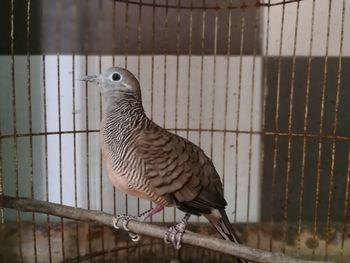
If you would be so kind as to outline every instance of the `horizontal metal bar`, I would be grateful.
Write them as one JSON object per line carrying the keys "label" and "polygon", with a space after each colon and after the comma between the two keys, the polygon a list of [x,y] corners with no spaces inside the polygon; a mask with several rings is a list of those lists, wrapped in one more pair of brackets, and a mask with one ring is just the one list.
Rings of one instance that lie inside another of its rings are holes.
{"label": "horizontal metal bar", "polygon": [[[243,134],[253,134],[265,136],[279,136],[298,137],[315,138],[324,139],[328,139],[346,141],[350,141],[350,136],[345,136],[329,134],[307,133],[299,132],[301,133],[295,133],[268,131],[253,131],[243,130],[217,129],[213,129],[177,128],[167,128],[168,131],[172,131],[176,132],[180,131],[199,132],[211,132]],[[36,136],[58,135],[67,134],[77,134],[92,133],[96,133],[100,131],[96,129],[90,130],[62,131],[48,132],[29,133],[7,134],[1,134],[0,139],[8,138],[12,138]]]}
{"label": "horizontal metal bar", "polygon": [[301,2],[305,0],[290,0],[282,1],[274,3],[263,3],[258,1],[257,0],[255,4],[250,5],[243,2],[241,5],[234,5],[230,4],[226,5],[219,5],[217,2],[215,6],[206,6],[205,4],[201,6],[192,6],[194,5],[188,6],[177,5],[161,4],[147,3],[134,1],[124,0],[113,0],[116,2],[135,5],[143,6],[160,8],[175,9],[179,9],[200,10],[226,10],[243,9],[252,8],[265,7],[269,7],[288,4],[292,3]]}

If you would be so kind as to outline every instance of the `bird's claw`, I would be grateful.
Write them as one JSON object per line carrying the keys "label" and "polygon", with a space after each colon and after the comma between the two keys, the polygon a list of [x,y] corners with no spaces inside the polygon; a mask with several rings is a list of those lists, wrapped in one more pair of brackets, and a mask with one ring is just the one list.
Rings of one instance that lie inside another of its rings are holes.
{"label": "bird's claw", "polygon": [[137,242],[141,239],[140,235],[130,232],[129,235],[130,237],[133,242]]}
{"label": "bird's claw", "polygon": [[125,231],[129,232],[129,235],[132,241],[135,242],[139,241],[140,240],[140,236],[137,234],[130,232],[130,229],[128,228],[128,224],[130,220],[133,220],[138,221],[138,218],[130,215],[122,214],[114,218],[113,219],[113,224],[114,228],[119,229],[121,228],[118,225],[118,223],[121,219],[122,221],[123,227],[125,230]]}
{"label": "bird's claw", "polygon": [[181,247],[182,238],[186,228],[186,224],[185,224],[182,222],[181,222],[177,224],[176,225],[169,228],[168,229],[165,234],[164,238],[164,242],[170,244],[168,243],[172,243],[175,249],[179,250]]}

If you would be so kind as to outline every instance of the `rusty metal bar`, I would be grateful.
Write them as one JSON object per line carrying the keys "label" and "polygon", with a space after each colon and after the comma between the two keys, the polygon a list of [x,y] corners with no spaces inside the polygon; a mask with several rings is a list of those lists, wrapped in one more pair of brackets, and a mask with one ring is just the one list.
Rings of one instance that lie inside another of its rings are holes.
{"label": "rusty metal bar", "polygon": [[[348,143],[348,154],[347,169],[347,173],[345,191],[344,196],[345,196],[344,200],[343,217],[342,231],[341,244],[341,256],[344,257],[344,245],[347,234],[347,230],[349,215],[349,207],[348,209],[349,202],[350,182],[350,146]],[[344,4],[343,7],[345,6]]]}
{"label": "rusty metal bar", "polygon": [[[339,107],[340,93],[342,85],[341,81],[342,81],[341,75],[342,73],[342,67],[343,47],[344,31],[345,9],[345,1],[343,1],[341,21],[340,43],[339,47],[338,70],[337,78],[336,93],[336,98],[334,108],[334,116],[332,128],[332,133],[334,136],[337,132],[338,116]],[[332,141],[331,168],[331,172],[329,178],[329,190],[327,210],[326,233],[325,259],[327,260],[328,254],[328,247],[330,240],[331,235],[330,230],[332,222],[331,217],[331,211],[333,194],[334,176],[336,148],[336,142],[334,138]]]}
{"label": "rusty metal bar", "polygon": [[[311,80],[311,66],[312,56],[313,38],[314,28],[315,6],[315,0],[313,0],[311,20],[311,29],[310,36],[309,53],[308,57],[307,76],[307,80],[305,92],[304,116],[303,131],[305,135],[307,132],[308,123],[309,103],[310,84]],[[300,248],[301,242],[300,238],[301,234],[302,224],[303,211],[304,191],[305,167],[307,152],[306,153],[307,137],[303,135],[302,158],[302,169],[300,182],[299,205],[298,228],[298,253],[300,252]]]}
{"label": "rusty metal bar", "polygon": [[[296,17],[294,31],[294,37],[293,50],[292,61],[291,78],[290,89],[289,104],[288,127],[288,133],[291,134],[292,132],[293,116],[294,96],[295,82],[296,52],[296,47],[298,39],[298,33],[299,11],[299,1],[297,5]],[[288,137],[287,160],[286,182],[285,185],[284,204],[283,219],[284,223],[283,224],[283,241],[284,239],[283,248],[283,252],[285,252],[287,239],[287,235],[288,213],[289,193],[289,189],[291,172],[291,157],[292,141],[292,137],[290,134]]]}
{"label": "rusty metal bar", "polygon": [[[346,185],[344,193],[344,198],[343,219],[342,234],[341,243],[341,256],[344,257],[344,243],[346,236],[347,232],[348,216],[349,193],[350,185],[350,148],[348,144],[348,159],[347,163],[348,165],[347,170]],[[341,53],[343,46],[344,26],[344,22],[346,11],[345,13],[346,7],[346,2],[347,1],[343,0],[342,11],[342,22],[341,37],[342,35],[341,42],[340,53]],[[340,77],[338,74],[338,82]],[[341,60],[338,61],[341,63]]]}
{"label": "rusty metal bar", "polygon": [[[282,52],[283,41],[283,37],[285,17],[285,5],[283,5],[282,14],[281,28],[280,33],[280,40],[278,60],[278,69],[276,93],[276,109],[274,121],[275,125],[275,129],[278,133],[279,129],[279,102],[280,96],[281,74]],[[277,147],[279,142],[279,138],[276,134],[274,137],[273,156],[273,161],[272,184],[272,193],[271,202],[272,206],[271,219],[271,223],[274,224],[274,209],[276,198],[276,192],[275,194],[276,186],[277,161],[278,149]],[[273,238],[271,235],[270,244],[270,250],[273,250]]]}
{"label": "rusty metal bar", "polygon": [[[269,57],[268,53],[269,49],[269,45],[270,23],[270,7],[267,7],[266,29],[265,44],[265,51],[263,54],[263,67],[262,88],[262,94],[263,98],[262,103],[262,113],[260,116],[262,120],[262,132],[265,132],[266,128],[265,120],[266,112],[267,98],[268,90],[268,86],[267,82],[268,76],[268,67]],[[262,151],[260,165],[263,171],[264,171],[265,161],[264,144],[262,147]],[[264,178],[265,180],[264,172],[262,172],[261,181],[261,185],[264,185]],[[258,233],[258,248],[260,248],[260,236]],[[271,0],[268,0],[269,4]],[[270,246],[270,250],[272,249]]]}
{"label": "rusty metal bar", "polygon": [[[12,95],[12,111],[13,133],[17,135],[17,112],[16,93],[15,70],[15,53],[14,49],[15,45],[15,40],[14,33],[15,27],[14,23],[15,9],[14,0],[11,0],[11,14],[10,19],[11,29],[10,33],[11,45],[11,73]],[[15,194],[17,198],[19,195],[19,173],[18,148],[18,144],[17,139],[15,136],[13,142],[14,140],[13,154],[14,158],[13,159],[15,170],[14,172],[15,176]],[[24,259],[23,257],[22,238],[22,233],[21,218],[19,210],[16,210],[16,222],[19,230],[18,233],[18,244],[20,260],[22,263]]]}
{"label": "rusty metal bar", "polygon": [[[328,56],[329,40],[330,30],[331,8],[331,1],[329,1],[327,23],[327,34],[326,43],[325,58],[323,71],[322,94],[321,100],[320,119],[319,133],[321,134],[323,131],[324,112],[324,108],[326,92],[327,81],[328,65]],[[323,145],[321,140],[318,141],[317,164],[316,185],[315,198],[314,215],[313,238],[316,239],[318,220],[319,199],[320,197],[321,163],[322,152],[323,148],[322,147]],[[316,257],[315,256],[315,248],[312,249],[312,258]]]}

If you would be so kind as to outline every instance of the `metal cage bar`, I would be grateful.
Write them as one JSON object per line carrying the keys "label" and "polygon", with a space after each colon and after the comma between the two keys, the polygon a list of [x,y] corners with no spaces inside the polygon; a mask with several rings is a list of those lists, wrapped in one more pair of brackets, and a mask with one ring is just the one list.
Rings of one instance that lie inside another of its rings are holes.
{"label": "metal cage bar", "polygon": [[[102,96],[94,99],[89,85],[83,85],[83,125],[79,114],[79,66],[88,75],[95,63],[98,72],[103,72],[106,65],[122,66],[135,69],[137,79],[146,81],[150,118],[159,122],[164,128],[194,141],[208,153],[222,176],[225,192],[230,198],[230,217],[232,221],[258,221],[257,225],[268,225],[270,230],[281,229],[281,241],[259,230],[253,238],[254,246],[266,248],[266,238],[270,250],[280,250],[287,253],[291,247],[288,241],[291,227],[295,224],[296,254],[331,259],[333,246],[331,239],[334,228],[341,224],[341,242],[337,247],[345,259],[349,218],[350,160],[350,134],[341,131],[342,111],[347,100],[343,94],[347,94],[345,73],[347,66],[347,9],[345,0],[340,5],[329,0],[323,29],[326,33],[323,42],[318,43],[317,0],[309,0],[310,18],[305,20],[302,16],[304,1],[254,1],[235,3],[231,0],[210,2],[206,0],[185,2],[180,0],[120,1],[72,1],[68,12],[71,17],[69,31],[72,36],[72,49],[69,80],[72,84],[69,94],[72,98],[72,122],[65,128],[65,68],[63,37],[66,29],[62,22],[65,16],[67,3],[61,0],[53,1],[54,24],[43,14],[41,29],[53,28],[52,43],[56,44],[54,86],[51,90],[49,80],[50,54],[40,54],[40,71],[42,114],[42,129],[35,129],[35,86],[32,41],[35,28],[34,1],[25,0],[24,36],[26,52],[24,56],[25,89],[21,91],[21,84],[17,78],[20,71],[16,47],[18,42],[16,12],[22,12],[14,0],[9,0],[10,78],[11,129],[3,129],[4,123],[0,123],[0,151],[9,140],[12,147],[13,182],[7,180],[6,156],[0,155],[0,194],[7,194],[6,187],[11,182],[16,197],[23,195],[22,186],[32,199],[37,198],[35,152],[37,139],[43,139],[43,200],[52,201],[50,190],[56,179],[50,176],[50,153],[50,138],[58,139],[57,148],[53,149],[57,155],[58,202],[65,205],[65,138],[72,138],[72,202],[75,207],[85,206],[89,209],[111,210],[115,213],[125,209],[125,213],[140,212],[146,206],[143,201],[119,194],[116,190],[106,186],[101,152],[96,159],[96,167],[90,161],[94,159],[98,129],[94,125],[95,118],[102,121],[103,107]],[[194,254],[199,258],[222,259],[222,255],[196,249],[177,253],[168,247],[151,239],[135,247],[121,238],[115,239],[117,248],[109,250],[109,230],[102,227],[98,243],[90,239],[96,229],[86,225],[89,237],[86,250],[81,248],[83,228],[81,224],[74,222],[74,251],[77,261],[97,256],[108,261],[110,252],[116,258],[130,260],[135,256],[140,261],[144,255],[144,247],[151,247],[153,254],[159,247],[163,257],[185,258]],[[69,220],[46,215],[44,222],[47,231],[45,239],[49,262],[54,261],[56,250],[53,243],[59,240],[62,260],[70,260],[71,252],[68,242]],[[30,236],[34,262],[40,261],[39,214],[29,213]],[[27,234],[27,214],[16,211],[14,215],[17,227],[18,254],[21,262],[25,261],[23,246]],[[104,27],[111,27],[113,38],[113,54],[105,56],[102,51],[91,57],[92,37],[101,47],[105,40]],[[268,190],[270,206],[266,211],[258,205],[259,213],[253,213],[255,197],[263,194]],[[19,91],[24,92],[26,102],[24,106],[29,113],[25,129],[21,128]],[[150,221],[177,221],[179,214],[175,209],[164,211]],[[310,212],[312,217],[311,241],[320,242],[319,246],[304,247],[303,239],[310,220]],[[50,103],[55,106],[58,128],[50,129]],[[315,71],[321,78],[320,99],[314,100]],[[26,142],[26,178],[22,177],[22,140]],[[1,226],[3,231],[7,222],[7,209],[0,209]],[[81,34],[85,51],[82,62],[77,46]],[[314,108],[320,108],[316,130],[311,116]],[[299,58],[304,57],[305,75],[300,74]],[[278,6],[282,11],[279,17],[273,17],[273,6]],[[260,93],[261,112],[257,113],[255,102]],[[106,22],[105,13],[110,6],[111,21]],[[310,32],[302,28],[303,21],[309,22]],[[299,47],[303,40],[308,41],[300,55]],[[149,53],[143,45],[148,39],[151,47]],[[254,194],[255,184],[261,185],[261,192]],[[219,126],[215,117],[222,112],[223,116]],[[47,9],[50,3],[43,1],[39,8]],[[257,149],[255,140],[267,142]],[[309,158],[316,153],[315,168]],[[83,156],[79,156],[81,139],[84,149]],[[50,101],[52,89],[57,96],[54,101]],[[316,63],[322,66],[322,72],[316,72]],[[123,35],[117,37],[117,30],[122,27]],[[95,105],[98,117],[90,113]],[[252,40],[252,49],[247,53],[247,46]],[[340,191],[336,186],[344,181],[344,186]],[[144,62],[150,63],[150,68],[143,68]],[[341,11],[341,17],[337,17],[334,10]],[[151,23],[148,27],[143,26],[146,19]],[[136,43],[136,53],[129,48]],[[297,107],[302,113],[298,122]],[[347,157],[341,155],[347,146]],[[332,66],[331,61],[336,61],[336,71]],[[343,174],[346,157],[347,173]],[[79,169],[86,171],[82,179]],[[263,173],[255,175],[261,166]],[[324,52],[317,59],[318,50]],[[240,205],[240,198],[244,199],[244,205]],[[56,237],[57,224],[60,237]],[[222,42],[226,48],[222,54]],[[79,192],[83,184],[84,194]],[[108,194],[113,200],[105,200]],[[273,25],[279,18],[281,23]],[[97,21],[92,19],[96,12]],[[123,50],[118,49],[121,41]],[[257,118],[260,126],[256,129]],[[277,33],[270,28],[278,28]],[[202,222],[197,218],[194,223]]]}

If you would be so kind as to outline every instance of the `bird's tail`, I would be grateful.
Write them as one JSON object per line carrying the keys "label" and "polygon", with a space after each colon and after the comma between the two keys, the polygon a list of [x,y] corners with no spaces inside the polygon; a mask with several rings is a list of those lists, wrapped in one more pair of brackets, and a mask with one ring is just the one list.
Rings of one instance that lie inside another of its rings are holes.
{"label": "bird's tail", "polygon": [[[205,216],[216,229],[222,237],[225,240],[241,244],[242,243],[239,237],[234,230],[231,225],[224,209],[219,209],[221,210],[215,210],[210,214],[205,215]],[[240,263],[247,263],[249,262],[243,259],[237,258],[237,262]]]}

